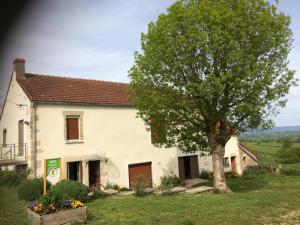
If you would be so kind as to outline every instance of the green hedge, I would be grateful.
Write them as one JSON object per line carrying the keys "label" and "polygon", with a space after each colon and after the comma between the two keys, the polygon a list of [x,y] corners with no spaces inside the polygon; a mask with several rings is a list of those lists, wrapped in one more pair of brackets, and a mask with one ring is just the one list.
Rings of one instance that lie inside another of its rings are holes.
{"label": "green hedge", "polygon": [[76,181],[68,180],[63,180],[51,188],[51,195],[59,196],[60,199],[64,200],[68,200],[72,199],[79,200],[82,202],[86,202],[88,197],[89,189],[86,185],[83,184]]}
{"label": "green hedge", "polygon": [[[23,181],[17,188],[18,197],[21,199],[28,201],[31,201],[36,200],[41,197],[41,196],[43,193],[43,185],[44,183],[43,178],[35,178],[33,179],[28,179]],[[48,191],[51,185],[49,181],[47,181],[46,187]]]}
{"label": "green hedge", "polygon": [[3,186],[15,187],[19,185],[22,181],[26,180],[27,177],[29,172],[27,172],[29,171],[24,169],[24,170],[11,171],[5,170],[0,170],[0,185]]}

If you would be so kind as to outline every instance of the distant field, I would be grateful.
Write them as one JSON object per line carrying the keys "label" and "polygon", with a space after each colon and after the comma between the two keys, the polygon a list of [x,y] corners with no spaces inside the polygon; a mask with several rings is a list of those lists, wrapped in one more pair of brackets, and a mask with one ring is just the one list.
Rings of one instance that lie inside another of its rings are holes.
{"label": "distant field", "polygon": [[[282,144],[281,143],[271,142],[270,143],[262,142],[260,144],[251,142],[242,142],[246,145],[253,150],[257,152],[272,154],[277,154],[278,150],[280,150],[282,148]],[[295,143],[294,142],[293,147],[299,147],[300,149],[300,143]]]}

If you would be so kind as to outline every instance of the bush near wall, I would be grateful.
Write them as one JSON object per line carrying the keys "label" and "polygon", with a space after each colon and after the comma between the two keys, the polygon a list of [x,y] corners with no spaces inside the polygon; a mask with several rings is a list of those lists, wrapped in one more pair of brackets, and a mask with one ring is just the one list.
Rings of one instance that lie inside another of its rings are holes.
{"label": "bush near wall", "polygon": [[53,186],[50,191],[52,196],[53,195],[58,196],[61,200],[65,200],[74,199],[78,200],[82,202],[87,202],[89,190],[89,188],[85,185],[79,182],[70,180],[62,180],[62,181]]}
{"label": "bush near wall", "polygon": [[[42,177],[38,178],[23,180],[17,188],[17,193],[19,198],[28,201],[32,201],[37,199],[41,197],[43,193],[43,190],[44,182]],[[51,184],[48,180],[46,184],[47,189],[48,191],[51,185]]]}
{"label": "bush near wall", "polygon": [[165,176],[161,177],[161,185],[166,186],[170,186],[175,187],[180,186],[181,182],[179,177],[175,175],[171,175],[169,176]]}
{"label": "bush near wall", "polygon": [[24,169],[22,170],[15,170],[11,171],[5,170],[0,170],[0,185],[3,186],[15,187],[19,185],[22,181],[26,180],[27,176],[29,175],[29,171]]}

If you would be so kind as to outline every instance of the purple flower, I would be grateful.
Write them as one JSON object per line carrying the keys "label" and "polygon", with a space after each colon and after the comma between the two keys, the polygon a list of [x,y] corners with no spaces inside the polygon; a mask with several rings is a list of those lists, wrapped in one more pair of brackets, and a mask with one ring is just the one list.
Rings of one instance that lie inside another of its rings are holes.
{"label": "purple flower", "polygon": [[31,204],[31,208],[33,208],[39,204],[38,201],[34,200],[36,201],[32,201]]}

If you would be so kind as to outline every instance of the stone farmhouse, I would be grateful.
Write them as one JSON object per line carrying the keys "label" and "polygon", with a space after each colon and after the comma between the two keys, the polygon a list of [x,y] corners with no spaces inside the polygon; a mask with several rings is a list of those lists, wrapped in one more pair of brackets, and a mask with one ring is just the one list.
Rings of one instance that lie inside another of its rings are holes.
{"label": "stone farmhouse", "polygon": [[[166,149],[158,148],[153,145],[151,131],[147,131],[142,120],[136,117],[137,111],[127,97],[126,92],[127,84],[121,83],[25,73],[25,59],[15,59],[10,81],[5,100],[1,113],[0,126],[0,168],[8,169],[30,168],[34,177],[43,176],[45,160],[59,158],[61,163],[61,170],[60,179],[76,180],[87,185],[101,184],[105,186],[109,181],[124,187],[132,187],[136,176],[143,175],[147,181],[148,186],[155,186],[160,184],[160,177],[167,175],[177,175],[183,180],[197,178],[202,170],[212,170],[212,161],[211,156],[204,152],[200,152],[193,154],[184,154],[175,148]],[[256,155],[247,147],[239,143],[238,138],[234,136],[227,142],[224,163],[226,171],[234,171],[241,175],[246,165],[254,165],[258,162]]]}

